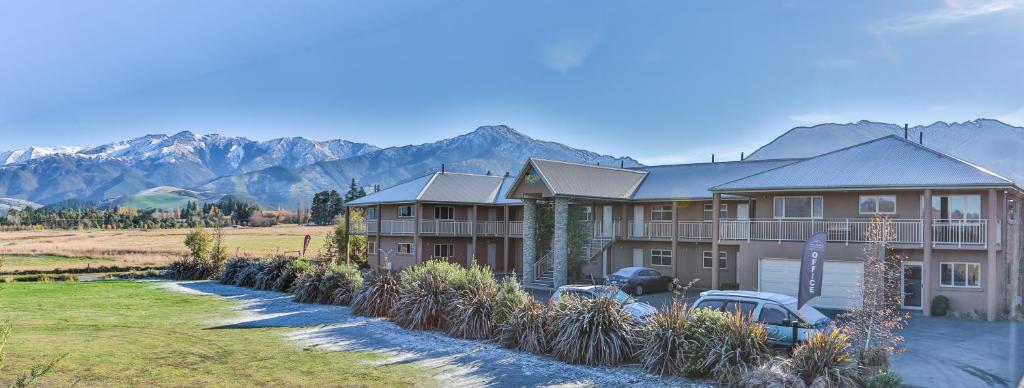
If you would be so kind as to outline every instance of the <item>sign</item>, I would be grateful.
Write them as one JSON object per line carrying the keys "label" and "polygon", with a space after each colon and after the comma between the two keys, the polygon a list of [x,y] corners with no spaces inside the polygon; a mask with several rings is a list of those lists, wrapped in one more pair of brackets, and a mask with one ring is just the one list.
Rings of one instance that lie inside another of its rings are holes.
{"label": "sign", "polygon": [[525,182],[528,184],[535,184],[541,182],[541,178],[539,174],[538,174],[534,171],[530,170],[525,176]]}
{"label": "sign", "polygon": [[819,232],[811,236],[806,242],[802,253],[798,297],[798,309],[812,299],[821,295],[823,268],[827,238],[826,232]]}
{"label": "sign", "polygon": [[305,257],[307,249],[311,240],[311,236],[309,235],[305,235],[304,240],[304,242],[301,256]]}

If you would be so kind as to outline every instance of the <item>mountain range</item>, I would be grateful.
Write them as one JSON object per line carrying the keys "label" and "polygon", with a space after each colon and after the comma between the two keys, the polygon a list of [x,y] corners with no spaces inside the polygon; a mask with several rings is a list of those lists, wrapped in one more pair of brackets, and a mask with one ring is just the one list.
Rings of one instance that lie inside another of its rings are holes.
{"label": "mountain range", "polygon": [[438,169],[443,165],[450,171],[502,174],[506,172],[517,173],[527,155],[580,162],[610,165],[639,166],[638,162],[629,157],[619,158],[574,148],[558,143],[534,139],[506,126],[483,126],[468,134],[431,143],[385,148],[342,140],[318,141],[297,137],[260,141],[217,135],[198,135],[187,131],[171,135],[151,135],[93,147],[32,148],[0,153],[0,197],[24,199],[43,204],[76,199],[112,204],[153,203],[154,195],[159,194],[157,203],[176,203],[170,196],[191,193],[182,197],[208,198],[214,195],[230,195],[267,206],[292,206],[309,201],[315,192],[332,189],[344,190],[354,178],[362,185],[380,184],[383,188]]}

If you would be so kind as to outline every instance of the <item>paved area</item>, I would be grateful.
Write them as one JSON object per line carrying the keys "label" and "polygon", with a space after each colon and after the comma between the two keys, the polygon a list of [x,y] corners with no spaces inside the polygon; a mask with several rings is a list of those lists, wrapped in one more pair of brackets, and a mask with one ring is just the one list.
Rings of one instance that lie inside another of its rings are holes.
{"label": "paved area", "polygon": [[894,358],[892,367],[902,376],[905,385],[915,387],[972,387],[977,386],[1000,387],[1017,387],[1024,376],[1024,325],[1020,322],[987,322],[956,320],[944,318],[932,318],[915,313],[904,333],[907,352]]}
{"label": "paved area", "polygon": [[225,330],[270,327],[293,328],[286,336],[300,346],[310,349],[372,351],[387,355],[383,363],[412,363],[433,371],[433,375],[447,387],[511,386],[616,386],[651,387],[678,386],[709,386],[705,384],[677,378],[664,378],[646,373],[636,367],[588,367],[563,363],[552,358],[502,348],[493,343],[455,339],[436,332],[428,332],[403,329],[387,320],[353,316],[347,307],[294,303],[290,295],[276,292],[260,291],[225,285],[210,281],[194,282],[161,282],[160,286],[174,291],[197,294],[214,295],[238,302],[241,315],[226,322],[210,322],[210,329]]}

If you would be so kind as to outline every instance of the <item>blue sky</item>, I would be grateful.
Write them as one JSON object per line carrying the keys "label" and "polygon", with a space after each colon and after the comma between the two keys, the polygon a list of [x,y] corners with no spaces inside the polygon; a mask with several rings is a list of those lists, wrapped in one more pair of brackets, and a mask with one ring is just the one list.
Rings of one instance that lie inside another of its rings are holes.
{"label": "blue sky", "polygon": [[1024,126],[1024,0],[857,2],[832,1],[666,2],[530,1],[500,2],[464,1],[407,2],[403,1],[27,1],[0,0],[0,149],[61,145],[94,145],[140,135],[188,130],[265,139],[284,136],[339,138],[385,146],[427,142],[467,132],[485,124],[507,124],[531,136],[615,155],[630,155],[646,163],[704,161],[711,152],[732,160],[795,126],[866,119],[915,125],[989,117]]}

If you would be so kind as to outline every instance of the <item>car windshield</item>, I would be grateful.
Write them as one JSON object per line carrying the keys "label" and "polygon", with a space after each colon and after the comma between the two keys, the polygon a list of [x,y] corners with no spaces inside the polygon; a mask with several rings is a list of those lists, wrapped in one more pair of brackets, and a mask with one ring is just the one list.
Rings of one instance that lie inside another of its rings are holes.
{"label": "car windshield", "polygon": [[[828,320],[829,318],[819,311],[813,307],[806,304],[800,308],[798,312],[799,316],[808,323],[815,324],[823,320]],[[791,312],[797,310],[795,302],[786,306]]]}
{"label": "car windshield", "polygon": [[636,271],[635,269],[627,268],[623,268],[613,273],[612,275],[624,277],[629,277],[633,275]]}
{"label": "car windshield", "polygon": [[606,288],[602,289],[600,288],[594,290],[594,293],[600,295],[605,295],[613,298],[621,304],[627,304],[633,302],[633,298],[624,292],[616,288]]}

